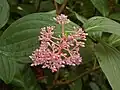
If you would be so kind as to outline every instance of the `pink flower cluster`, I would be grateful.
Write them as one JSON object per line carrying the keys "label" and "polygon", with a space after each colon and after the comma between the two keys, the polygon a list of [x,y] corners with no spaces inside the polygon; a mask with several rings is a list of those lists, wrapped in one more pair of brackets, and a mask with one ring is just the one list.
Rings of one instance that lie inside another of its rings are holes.
{"label": "pink flower cluster", "polygon": [[62,14],[60,15],[59,15],[55,18],[54,18],[57,22],[59,24],[66,24],[70,22],[70,20],[66,18],[68,17],[63,14]]}
{"label": "pink flower cluster", "polygon": [[[66,35],[59,38],[58,37],[54,37],[54,28],[56,27],[52,26],[48,26],[48,27],[41,28],[40,37],[39,35],[40,44],[39,48],[34,51],[30,57],[32,59],[33,63],[30,65],[33,66],[42,65],[42,68],[48,68],[52,70],[52,72],[56,72],[58,70],[62,67],[65,67],[65,65],[70,65],[75,66],[81,64],[82,60],[82,56],[81,58],[79,51],[81,46],[82,47],[85,47],[84,42],[86,39],[87,32],[86,34],[82,29],[83,28],[76,28],[75,32],[67,36]],[[69,21],[65,15],[62,14],[56,17],[56,21],[60,24],[65,24],[69,22],[67,21]]]}

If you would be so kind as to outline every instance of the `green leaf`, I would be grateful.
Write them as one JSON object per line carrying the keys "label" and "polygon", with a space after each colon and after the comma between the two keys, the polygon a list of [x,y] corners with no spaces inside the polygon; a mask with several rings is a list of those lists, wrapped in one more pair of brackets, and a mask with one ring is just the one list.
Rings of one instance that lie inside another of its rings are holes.
{"label": "green leaf", "polygon": [[102,32],[100,31],[96,32],[88,32],[88,34],[93,40],[97,41],[101,40],[102,34]]}
{"label": "green leaf", "polygon": [[89,84],[92,90],[100,90],[99,86],[95,83],[94,82],[90,82]]}
{"label": "green leaf", "polygon": [[119,0],[115,0],[116,4],[118,4]]}
{"label": "green leaf", "polygon": [[11,58],[4,53],[0,51],[0,77],[4,82],[8,84],[9,83],[12,81],[16,71],[16,65],[14,60],[12,59],[14,58]]}
{"label": "green leaf", "polygon": [[120,13],[118,12],[119,13],[114,13],[109,16],[110,18],[115,20],[120,21]]}
{"label": "green leaf", "polygon": [[[41,12],[44,11],[42,12],[54,10],[54,6],[51,0],[45,0],[47,1],[42,1],[40,5],[40,10]],[[46,6],[48,7],[45,7]]]}
{"label": "green leaf", "polygon": [[[36,9],[35,6],[32,5],[30,4],[20,4],[17,8],[18,11],[17,12],[21,12],[21,14],[26,15],[35,12]],[[18,8],[18,7],[20,7]],[[20,9],[19,9],[20,8]]]}
{"label": "green leaf", "polygon": [[[54,14],[48,14],[38,13],[34,13],[36,14],[31,14],[24,17],[18,20],[9,26],[5,31],[0,38],[0,64],[2,65],[0,69],[0,71],[3,71],[0,74],[0,78],[7,83],[11,81],[13,79],[15,71],[14,69],[20,67],[15,63],[19,64],[23,63],[21,64],[31,63],[31,59],[30,61],[29,57],[32,53],[39,45],[38,37],[40,33],[40,28],[42,27],[54,25],[56,26],[56,35],[60,34],[61,30],[60,25],[56,24],[57,23],[53,20]],[[72,26],[76,24],[72,23],[66,25],[65,28],[65,29],[68,33],[69,31],[74,28]],[[6,67],[7,68],[2,68],[2,67]],[[5,64],[2,64],[3,63]],[[15,66],[17,67],[14,67]]]}
{"label": "green leaf", "polygon": [[46,81],[47,79],[47,85],[52,85],[53,84],[54,76],[52,72],[48,69],[44,69],[44,75],[47,76]]}
{"label": "green leaf", "polygon": [[[75,6],[72,7],[76,8],[74,10],[80,15],[84,15],[82,16],[89,18],[87,17],[92,17],[94,15],[95,9],[93,5],[90,0],[77,0],[77,4],[76,2]],[[73,3],[74,5],[74,2]]]}
{"label": "green leaf", "polygon": [[9,16],[9,6],[7,0],[0,0],[0,28],[1,28],[7,23]]}
{"label": "green leaf", "polygon": [[62,4],[63,4],[64,0],[55,0],[57,3]]}
{"label": "green leaf", "polygon": [[108,42],[109,44],[115,47],[116,47],[120,46],[120,36],[113,34],[109,37]]}
{"label": "green leaf", "polygon": [[85,16],[80,15],[68,7],[65,7],[73,14],[75,14],[76,18],[81,22],[84,24],[86,21],[87,23],[87,18],[83,17]]}
{"label": "green leaf", "polygon": [[83,26],[87,32],[98,32],[99,31],[112,33],[118,35],[120,35],[120,24],[110,19],[104,17],[96,16],[97,17],[93,17],[88,20]]}
{"label": "green leaf", "polygon": [[78,20],[82,22],[83,24],[87,22],[87,19],[84,17],[80,15],[75,12],[74,12]]}
{"label": "green leaf", "polygon": [[72,86],[71,85],[70,90],[82,90],[82,83],[81,79],[78,79],[78,80],[74,82]]}
{"label": "green leaf", "polygon": [[80,53],[82,57],[83,61],[84,64],[89,62],[93,60],[93,53],[94,55],[92,48],[94,47],[92,45],[94,44],[90,44],[88,41],[88,38],[86,42],[86,47],[80,49]]}
{"label": "green leaf", "polygon": [[17,5],[17,0],[7,0],[10,5]]}
{"label": "green leaf", "polygon": [[109,15],[109,11],[108,0],[91,0],[91,1],[93,4],[103,16],[108,16]]}
{"label": "green leaf", "polygon": [[[82,80],[80,79],[78,79],[71,84],[70,85],[70,90],[82,90]],[[77,70],[75,70],[76,68],[75,67],[71,67],[71,70],[69,71],[68,80],[72,80],[76,77],[78,76]],[[72,68],[73,68],[73,69],[72,70]]]}
{"label": "green leaf", "polygon": [[16,76],[12,82],[12,84],[16,85],[16,87],[12,90],[41,90],[39,85],[37,83],[36,77],[35,76],[31,69],[32,68],[24,68],[26,69],[22,72],[18,72],[20,73]]}
{"label": "green leaf", "polygon": [[0,31],[0,37],[2,35],[3,31]]}
{"label": "green leaf", "polygon": [[96,52],[95,53],[98,59],[100,66],[105,74],[109,82],[113,89],[114,90],[118,90],[118,88],[120,88],[119,82],[120,80],[119,74],[120,76],[120,67],[119,62],[120,64],[119,56],[120,58],[120,52],[115,48],[111,46],[104,42],[100,42],[102,43],[97,44],[95,48],[96,48]]}

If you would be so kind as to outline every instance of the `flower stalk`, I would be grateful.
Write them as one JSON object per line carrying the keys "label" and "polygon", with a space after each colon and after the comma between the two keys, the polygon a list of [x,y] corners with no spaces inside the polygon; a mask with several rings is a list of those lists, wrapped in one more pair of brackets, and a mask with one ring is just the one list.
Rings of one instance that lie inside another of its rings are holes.
{"label": "flower stalk", "polygon": [[62,37],[64,37],[65,36],[64,25],[63,23],[62,25]]}

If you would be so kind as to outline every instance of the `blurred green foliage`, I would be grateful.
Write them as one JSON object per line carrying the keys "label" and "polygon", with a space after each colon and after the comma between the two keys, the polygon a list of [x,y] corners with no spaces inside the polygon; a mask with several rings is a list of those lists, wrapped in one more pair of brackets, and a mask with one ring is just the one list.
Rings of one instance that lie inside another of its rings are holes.
{"label": "blurred green foliage", "polygon": [[[66,7],[62,12],[68,16],[72,22],[66,26],[66,34],[74,26],[80,26],[90,35],[88,35],[85,48],[81,48],[80,53],[83,58],[83,62],[80,66],[72,67],[61,68],[57,77],[59,81],[63,82],[73,80],[77,77],[81,77],[71,83],[64,84],[58,85],[54,85],[54,81],[56,74],[51,72],[46,69],[39,69],[40,74],[44,77],[41,79],[36,79],[37,74],[34,68],[31,68],[30,65],[31,61],[29,60],[29,56],[36,47],[38,47],[37,37],[39,34],[39,28],[49,25],[56,25],[57,27],[56,35],[58,35],[60,31],[60,26],[55,23],[52,19],[55,15],[55,5],[54,1],[58,2],[58,8],[63,5],[65,0],[0,0],[0,90],[119,90],[120,86],[119,83],[120,79],[119,74],[120,76],[120,65],[119,67],[120,61],[119,62],[120,54],[120,0],[68,0]],[[97,67],[101,67],[98,70],[93,70]],[[53,86],[51,89],[51,84]]]}

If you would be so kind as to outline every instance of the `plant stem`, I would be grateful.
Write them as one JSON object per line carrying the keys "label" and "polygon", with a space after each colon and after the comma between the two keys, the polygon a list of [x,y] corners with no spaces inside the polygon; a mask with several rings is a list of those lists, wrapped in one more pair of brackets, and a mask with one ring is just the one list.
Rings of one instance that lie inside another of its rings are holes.
{"label": "plant stem", "polygon": [[59,72],[61,71],[58,70],[55,75],[55,79],[53,80],[55,81],[54,84],[56,84],[56,82],[59,76]]}
{"label": "plant stem", "polygon": [[58,12],[58,14],[61,14],[67,4],[67,1],[69,0],[64,0],[64,2],[60,8]]}
{"label": "plant stem", "polygon": [[96,67],[97,61],[95,57],[94,62],[93,69]]}
{"label": "plant stem", "polygon": [[56,1],[54,0],[54,4],[56,9],[56,14],[59,15],[58,5]]}
{"label": "plant stem", "polygon": [[41,0],[39,0],[38,5],[36,11],[37,12],[39,12],[40,8]]}
{"label": "plant stem", "polygon": [[81,78],[86,75],[90,73],[100,69],[100,66],[99,66],[95,67],[95,68],[85,72],[81,74],[72,80],[68,80],[63,82],[64,81],[57,81],[56,84],[51,85],[53,86],[48,87],[48,90],[51,90],[53,87],[61,85],[70,84]]}
{"label": "plant stem", "polygon": [[100,69],[100,66],[99,66],[95,67],[95,68],[85,72],[81,74],[74,79],[69,81],[69,83],[68,84],[73,82],[80,78],[81,78],[86,75],[99,69]]}
{"label": "plant stem", "polygon": [[62,37],[66,36],[65,35],[64,28],[64,24],[62,24]]}
{"label": "plant stem", "polygon": [[56,1],[54,0],[54,4],[56,9],[56,13],[57,15],[61,14],[64,9],[66,5],[68,0],[64,0],[64,2],[60,8],[59,10],[58,5]]}

